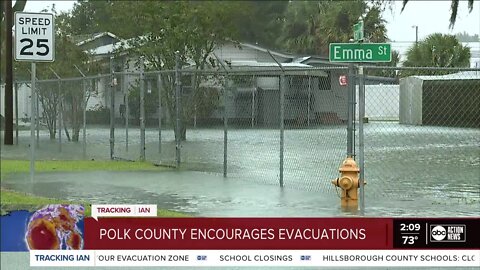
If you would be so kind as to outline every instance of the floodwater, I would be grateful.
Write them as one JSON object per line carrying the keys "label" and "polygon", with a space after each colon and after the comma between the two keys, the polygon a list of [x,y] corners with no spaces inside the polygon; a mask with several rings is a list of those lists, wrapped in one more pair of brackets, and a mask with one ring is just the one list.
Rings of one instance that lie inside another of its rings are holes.
{"label": "floodwater", "polygon": [[[163,172],[128,172],[38,173],[32,185],[28,174],[12,174],[1,181],[2,187],[48,197],[104,203],[146,203],[157,204],[161,208],[184,212],[199,216],[224,217],[298,217],[355,216],[363,213],[344,212],[340,207],[337,192],[330,181],[338,176],[338,168],[346,153],[346,126],[305,129],[289,129],[285,131],[284,188],[279,188],[279,131],[271,129],[229,129],[228,134],[228,177],[223,178],[223,129],[190,129],[181,149],[182,165],[186,170]],[[390,122],[386,123],[370,123],[365,125],[365,176],[367,183],[365,191],[365,216],[400,217],[451,217],[480,216],[480,129],[405,126]],[[173,132],[169,130],[162,130],[162,150],[160,155],[157,130],[146,129],[146,155],[148,161],[170,164],[174,161],[175,148]],[[41,131],[37,159],[63,159],[74,160],[82,158],[82,143],[63,142],[61,152],[58,143],[49,140],[46,131]],[[89,127],[87,131],[87,159],[109,160],[109,129]],[[120,128],[115,131],[115,158],[139,160],[139,129],[130,129],[128,153],[126,149],[125,129]],[[20,131],[19,146],[2,146],[1,159],[28,159],[30,154],[29,143],[29,131]],[[28,253],[17,252],[11,253],[1,252],[1,267],[8,269],[28,269]],[[359,140],[356,136],[357,152]],[[241,269],[235,267],[221,269]],[[296,269],[287,267],[281,269]]]}
{"label": "floodwater", "polygon": [[[346,148],[345,144],[346,132],[345,126],[326,126],[312,129],[289,129],[285,130],[284,189],[279,187],[280,142],[278,129],[232,129],[228,131],[228,177],[223,179],[223,129],[190,129],[181,149],[182,166],[192,171],[168,172],[97,172],[75,173],[42,173],[37,175],[35,182],[32,186],[27,174],[12,175],[2,181],[2,186],[43,196],[89,201],[93,203],[155,203],[163,208],[190,213],[201,216],[339,216],[357,214],[343,211],[339,208],[338,192],[330,181],[338,176],[338,167],[345,156]],[[365,216],[477,216],[480,212],[480,129],[406,126],[391,122],[377,122],[365,124],[365,153],[366,203]],[[159,155],[158,130],[148,129],[146,133],[146,148],[147,160],[157,163],[173,164],[175,149],[173,134],[170,130],[162,130],[162,151]],[[58,143],[48,140],[46,132],[42,131],[37,155],[37,159],[82,159],[82,143],[62,143],[61,152]],[[109,159],[109,130],[104,128],[88,128],[87,133],[87,159]],[[137,128],[129,131],[129,148],[127,153],[125,129],[115,129],[115,157],[135,160],[139,159],[139,132]],[[29,132],[21,132],[18,146],[9,146],[2,149],[2,158],[16,158],[29,159]]]}
{"label": "floodwater", "polygon": [[[360,215],[360,213],[345,212],[339,208],[339,199],[335,193],[297,190],[262,184],[250,184],[242,179],[232,177],[224,178],[220,175],[211,173],[182,171],[184,172],[97,172],[73,173],[41,173],[37,175],[33,186],[28,178],[21,174],[10,177],[2,182],[3,186],[10,189],[23,191],[47,197],[54,197],[72,200],[82,200],[94,203],[156,204],[161,208],[169,209],[188,213],[199,216],[228,217],[243,217],[254,216],[258,217],[341,216]],[[446,198],[433,199],[426,196],[410,200],[402,198],[378,198],[367,190],[366,195],[366,216],[473,216],[478,215],[478,205],[450,199],[442,202]]]}

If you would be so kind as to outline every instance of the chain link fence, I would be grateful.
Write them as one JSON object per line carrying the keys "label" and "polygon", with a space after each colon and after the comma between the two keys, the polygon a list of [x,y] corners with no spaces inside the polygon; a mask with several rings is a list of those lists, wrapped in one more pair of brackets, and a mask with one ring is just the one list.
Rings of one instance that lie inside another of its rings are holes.
{"label": "chain link fence", "polygon": [[[367,184],[367,200],[389,197],[398,197],[406,201],[422,201],[425,196],[438,203],[453,200],[470,204],[479,202],[480,126],[480,71],[476,69],[455,69],[370,67],[359,68],[356,77],[346,66],[317,68],[287,68],[283,67],[257,68],[250,67],[204,71],[185,68],[167,71],[144,71],[140,69],[88,77],[37,81],[39,100],[36,137],[38,141],[37,159],[114,159],[151,162],[164,165],[208,172],[222,173],[229,178],[315,191],[335,196],[334,187],[330,181],[338,176],[338,167],[347,154],[349,105],[356,104],[356,112],[351,125],[351,132],[355,132],[353,154],[361,166]],[[18,127],[29,125],[30,91],[29,82],[16,81],[18,108],[24,111],[17,113]],[[2,157],[29,159],[30,131],[20,129],[16,147],[2,152]],[[350,101],[348,94],[355,84],[357,88]]]}
{"label": "chain link fence", "polygon": [[[405,211],[427,207],[437,204],[439,213],[445,208],[451,207],[458,210],[459,215],[477,210],[480,200],[480,106],[480,70],[467,69],[425,68],[400,69],[381,67],[368,67],[363,70],[365,75],[360,75],[360,92],[364,88],[364,102],[360,101],[357,108],[364,106],[364,116],[357,114],[357,120],[363,122],[363,130],[359,130],[359,136],[363,131],[364,139],[364,168],[367,196],[373,201],[380,198],[392,198],[396,201],[400,200],[405,202]],[[369,76],[385,70],[401,75],[399,80]]]}
{"label": "chain link fence", "polygon": [[[108,159],[108,137],[103,133],[104,126],[109,124],[108,110],[103,99],[105,89],[108,89],[108,76],[102,75],[91,77],[65,78],[47,80],[36,80],[36,97],[33,108],[35,117],[34,126],[34,135],[36,148],[35,159],[65,159],[69,160],[86,159]],[[10,148],[6,151],[2,151],[2,157],[17,159],[30,159],[30,134],[30,116],[32,112],[32,94],[30,81],[15,81],[15,141],[16,147]]]}

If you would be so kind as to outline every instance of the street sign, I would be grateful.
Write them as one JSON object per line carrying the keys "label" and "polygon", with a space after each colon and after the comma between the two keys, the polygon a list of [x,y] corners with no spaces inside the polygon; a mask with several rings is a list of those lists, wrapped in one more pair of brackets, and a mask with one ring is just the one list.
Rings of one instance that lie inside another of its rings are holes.
{"label": "street sign", "polygon": [[50,62],[54,61],[55,55],[55,42],[54,19],[53,14],[44,13],[15,12],[15,60],[18,61],[45,62]]}
{"label": "street sign", "polygon": [[340,75],[339,78],[339,82],[340,86],[347,86],[348,84],[348,79],[347,75]]}
{"label": "street sign", "polygon": [[391,45],[387,43],[330,43],[329,48],[329,58],[330,62],[391,62]]}
{"label": "street sign", "polygon": [[359,21],[358,23],[354,25],[353,30],[354,28],[354,41],[359,42],[357,41],[362,41],[364,38],[364,25],[363,21]]}

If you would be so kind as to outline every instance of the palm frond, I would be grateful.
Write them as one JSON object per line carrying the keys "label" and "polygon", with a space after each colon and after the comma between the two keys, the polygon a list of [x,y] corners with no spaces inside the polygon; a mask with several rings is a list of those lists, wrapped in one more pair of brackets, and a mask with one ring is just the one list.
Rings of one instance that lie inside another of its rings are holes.
{"label": "palm frond", "polygon": [[452,0],[451,7],[451,8],[450,27],[449,25],[450,29],[453,29],[454,26],[456,21],[458,9],[459,4],[459,0]]}

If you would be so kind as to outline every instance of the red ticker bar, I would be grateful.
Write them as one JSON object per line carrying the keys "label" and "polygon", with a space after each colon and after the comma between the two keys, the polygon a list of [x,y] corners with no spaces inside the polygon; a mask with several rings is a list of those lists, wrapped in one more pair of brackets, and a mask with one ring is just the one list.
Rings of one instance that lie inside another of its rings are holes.
{"label": "red ticker bar", "polygon": [[92,218],[85,218],[84,249],[107,250],[132,249],[174,250],[314,250],[347,249],[351,250],[382,249],[480,249],[479,218],[316,218],[101,218],[97,221]]}
{"label": "red ticker bar", "polygon": [[85,218],[84,248],[89,249],[101,250],[112,249],[153,249],[157,250],[188,249],[222,249],[253,250],[268,249],[275,250],[286,249],[290,250],[297,249],[389,249],[393,248],[392,234],[393,230],[393,220],[388,218],[99,218],[97,222],[92,218]]}

